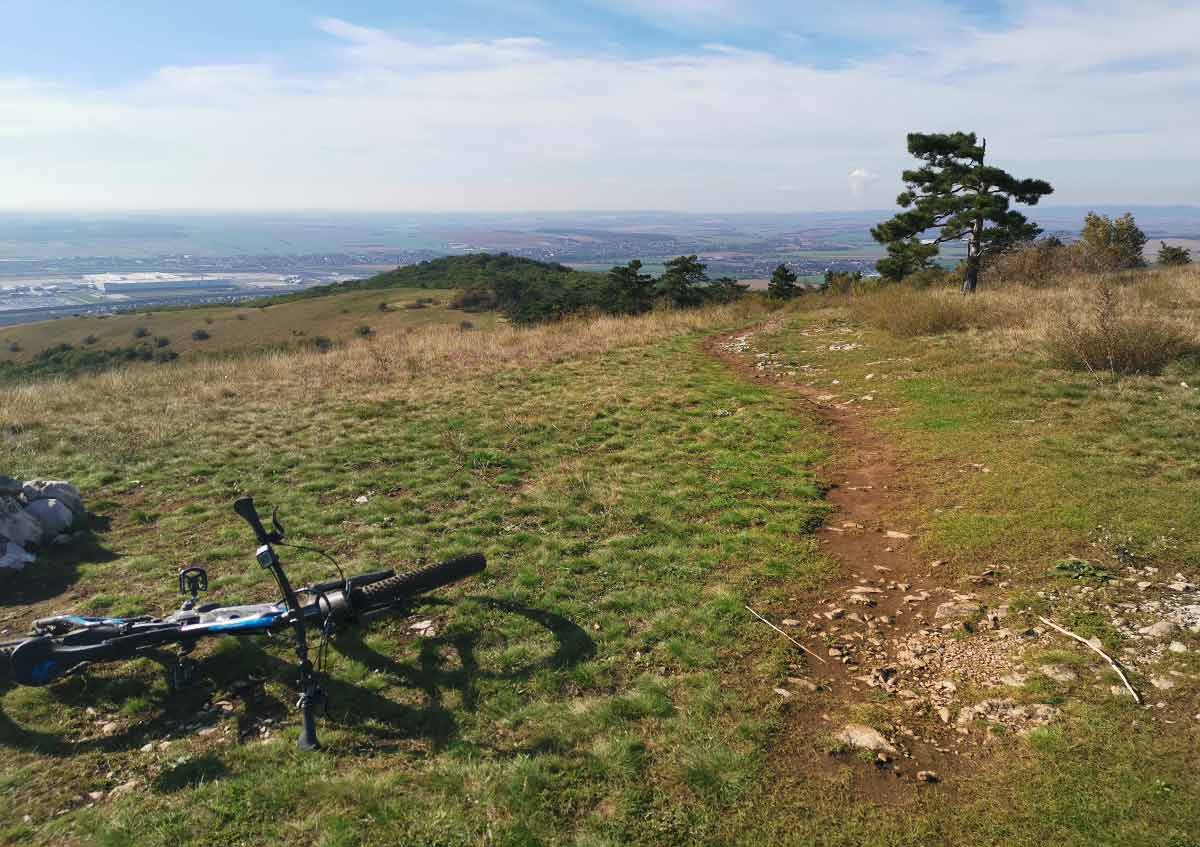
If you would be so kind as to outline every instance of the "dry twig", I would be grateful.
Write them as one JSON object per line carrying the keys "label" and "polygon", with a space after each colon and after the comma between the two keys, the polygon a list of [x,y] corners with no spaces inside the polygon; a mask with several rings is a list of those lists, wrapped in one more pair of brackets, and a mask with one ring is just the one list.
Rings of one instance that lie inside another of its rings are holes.
{"label": "dry twig", "polygon": [[1104,658],[1119,676],[1136,703],[1140,705],[1142,700],[1130,683],[1124,672],[1113,658],[1087,640],[1044,617],[1038,616],[1039,620],[1058,631],[1080,642]]}
{"label": "dry twig", "polygon": [[782,635],[802,650],[811,656],[824,664],[829,664],[821,657],[774,624],[746,604],[745,608],[760,620]]}

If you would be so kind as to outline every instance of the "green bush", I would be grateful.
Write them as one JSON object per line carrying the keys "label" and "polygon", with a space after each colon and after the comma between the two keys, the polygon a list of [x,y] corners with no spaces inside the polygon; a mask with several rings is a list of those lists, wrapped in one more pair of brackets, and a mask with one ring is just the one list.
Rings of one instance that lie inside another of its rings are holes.
{"label": "green bush", "polygon": [[1182,247],[1168,245],[1164,242],[1160,241],[1160,248],[1157,255],[1157,260],[1160,265],[1169,266],[1180,266],[1190,264],[1191,262],[1190,250]]}

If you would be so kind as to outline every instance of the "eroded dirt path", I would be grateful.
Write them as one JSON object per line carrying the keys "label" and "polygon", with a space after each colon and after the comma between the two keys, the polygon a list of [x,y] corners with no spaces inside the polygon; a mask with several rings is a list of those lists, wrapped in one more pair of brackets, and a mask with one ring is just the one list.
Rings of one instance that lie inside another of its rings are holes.
{"label": "eroded dirt path", "polygon": [[929,778],[931,771],[944,780],[994,736],[972,731],[977,717],[1019,732],[1050,720],[1054,707],[1019,705],[1001,690],[1025,681],[1011,671],[1041,632],[1014,632],[1005,626],[1006,605],[986,606],[995,575],[989,572],[954,579],[946,563],[924,559],[916,548],[919,529],[902,523],[915,513],[911,502],[920,495],[916,468],[908,466],[897,449],[874,431],[858,407],[796,381],[781,381],[772,365],[769,338],[779,327],[776,321],[761,326],[708,341],[708,352],[748,379],[768,383],[793,395],[805,414],[824,423],[837,445],[830,462],[818,471],[828,483],[827,499],[834,508],[820,532],[823,549],[841,565],[840,577],[818,593],[798,598],[794,608],[761,610],[826,662],[807,659],[779,690],[779,696],[805,698],[814,708],[797,710],[798,733],[824,732],[837,737],[858,724],[845,717],[858,705],[886,701],[892,718],[882,738],[863,740],[878,753],[875,769],[864,767],[859,781],[864,789],[882,799],[895,792],[884,785]]}

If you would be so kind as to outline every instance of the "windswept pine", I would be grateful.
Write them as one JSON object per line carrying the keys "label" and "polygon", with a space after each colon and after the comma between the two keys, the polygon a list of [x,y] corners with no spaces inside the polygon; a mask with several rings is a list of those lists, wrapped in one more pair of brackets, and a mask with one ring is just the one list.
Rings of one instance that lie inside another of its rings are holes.
{"label": "windswept pine", "polygon": [[[965,242],[967,247],[962,286],[963,293],[975,292],[984,260],[1018,243],[1034,240],[1041,230],[1010,206],[1014,202],[1033,205],[1054,190],[1047,181],[1036,179],[1017,179],[1002,169],[985,164],[986,140],[978,143],[975,133],[956,132],[951,134],[910,133],[906,138],[909,153],[926,164],[917,169],[904,171],[902,177],[908,188],[897,197],[897,204],[908,210],[873,228],[872,236],[887,247],[888,255],[876,265],[883,277],[898,280],[930,266],[942,243]],[[932,230],[935,234],[929,240],[924,236]]]}

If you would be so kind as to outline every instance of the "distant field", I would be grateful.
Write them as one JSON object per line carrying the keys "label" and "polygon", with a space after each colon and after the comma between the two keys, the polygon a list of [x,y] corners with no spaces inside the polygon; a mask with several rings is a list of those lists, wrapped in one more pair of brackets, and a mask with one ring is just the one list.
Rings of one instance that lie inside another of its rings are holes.
{"label": "distant field", "polygon": [[[494,314],[471,314],[448,308],[454,291],[425,289],[392,289],[380,291],[365,291],[259,307],[246,305],[185,308],[59,320],[0,329],[0,361],[28,361],[42,350],[62,343],[99,350],[126,347],[153,342],[157,336],[169,339],[166,348],[186,357],[198,352],[213,353],[243,352],[273,347],[298,346],[322,336],[336,343],[357,337],[363,325],[379,332],[436,325],[456,325],[465,320],[479,327],[489,327],[497,321]],[[409,308],[416,300],[430,298],[437,302],[424,308]],[[205,340],[193,340],[193,331],[202,330],[210,336]],[[139,338],[135,334],[142,328],[149,333]],[[379,309],[380,302],[389,304],[386,312]],[[85,345],[90,335],[96,340]],[[20,350],[9,349],[15,343]]]}

